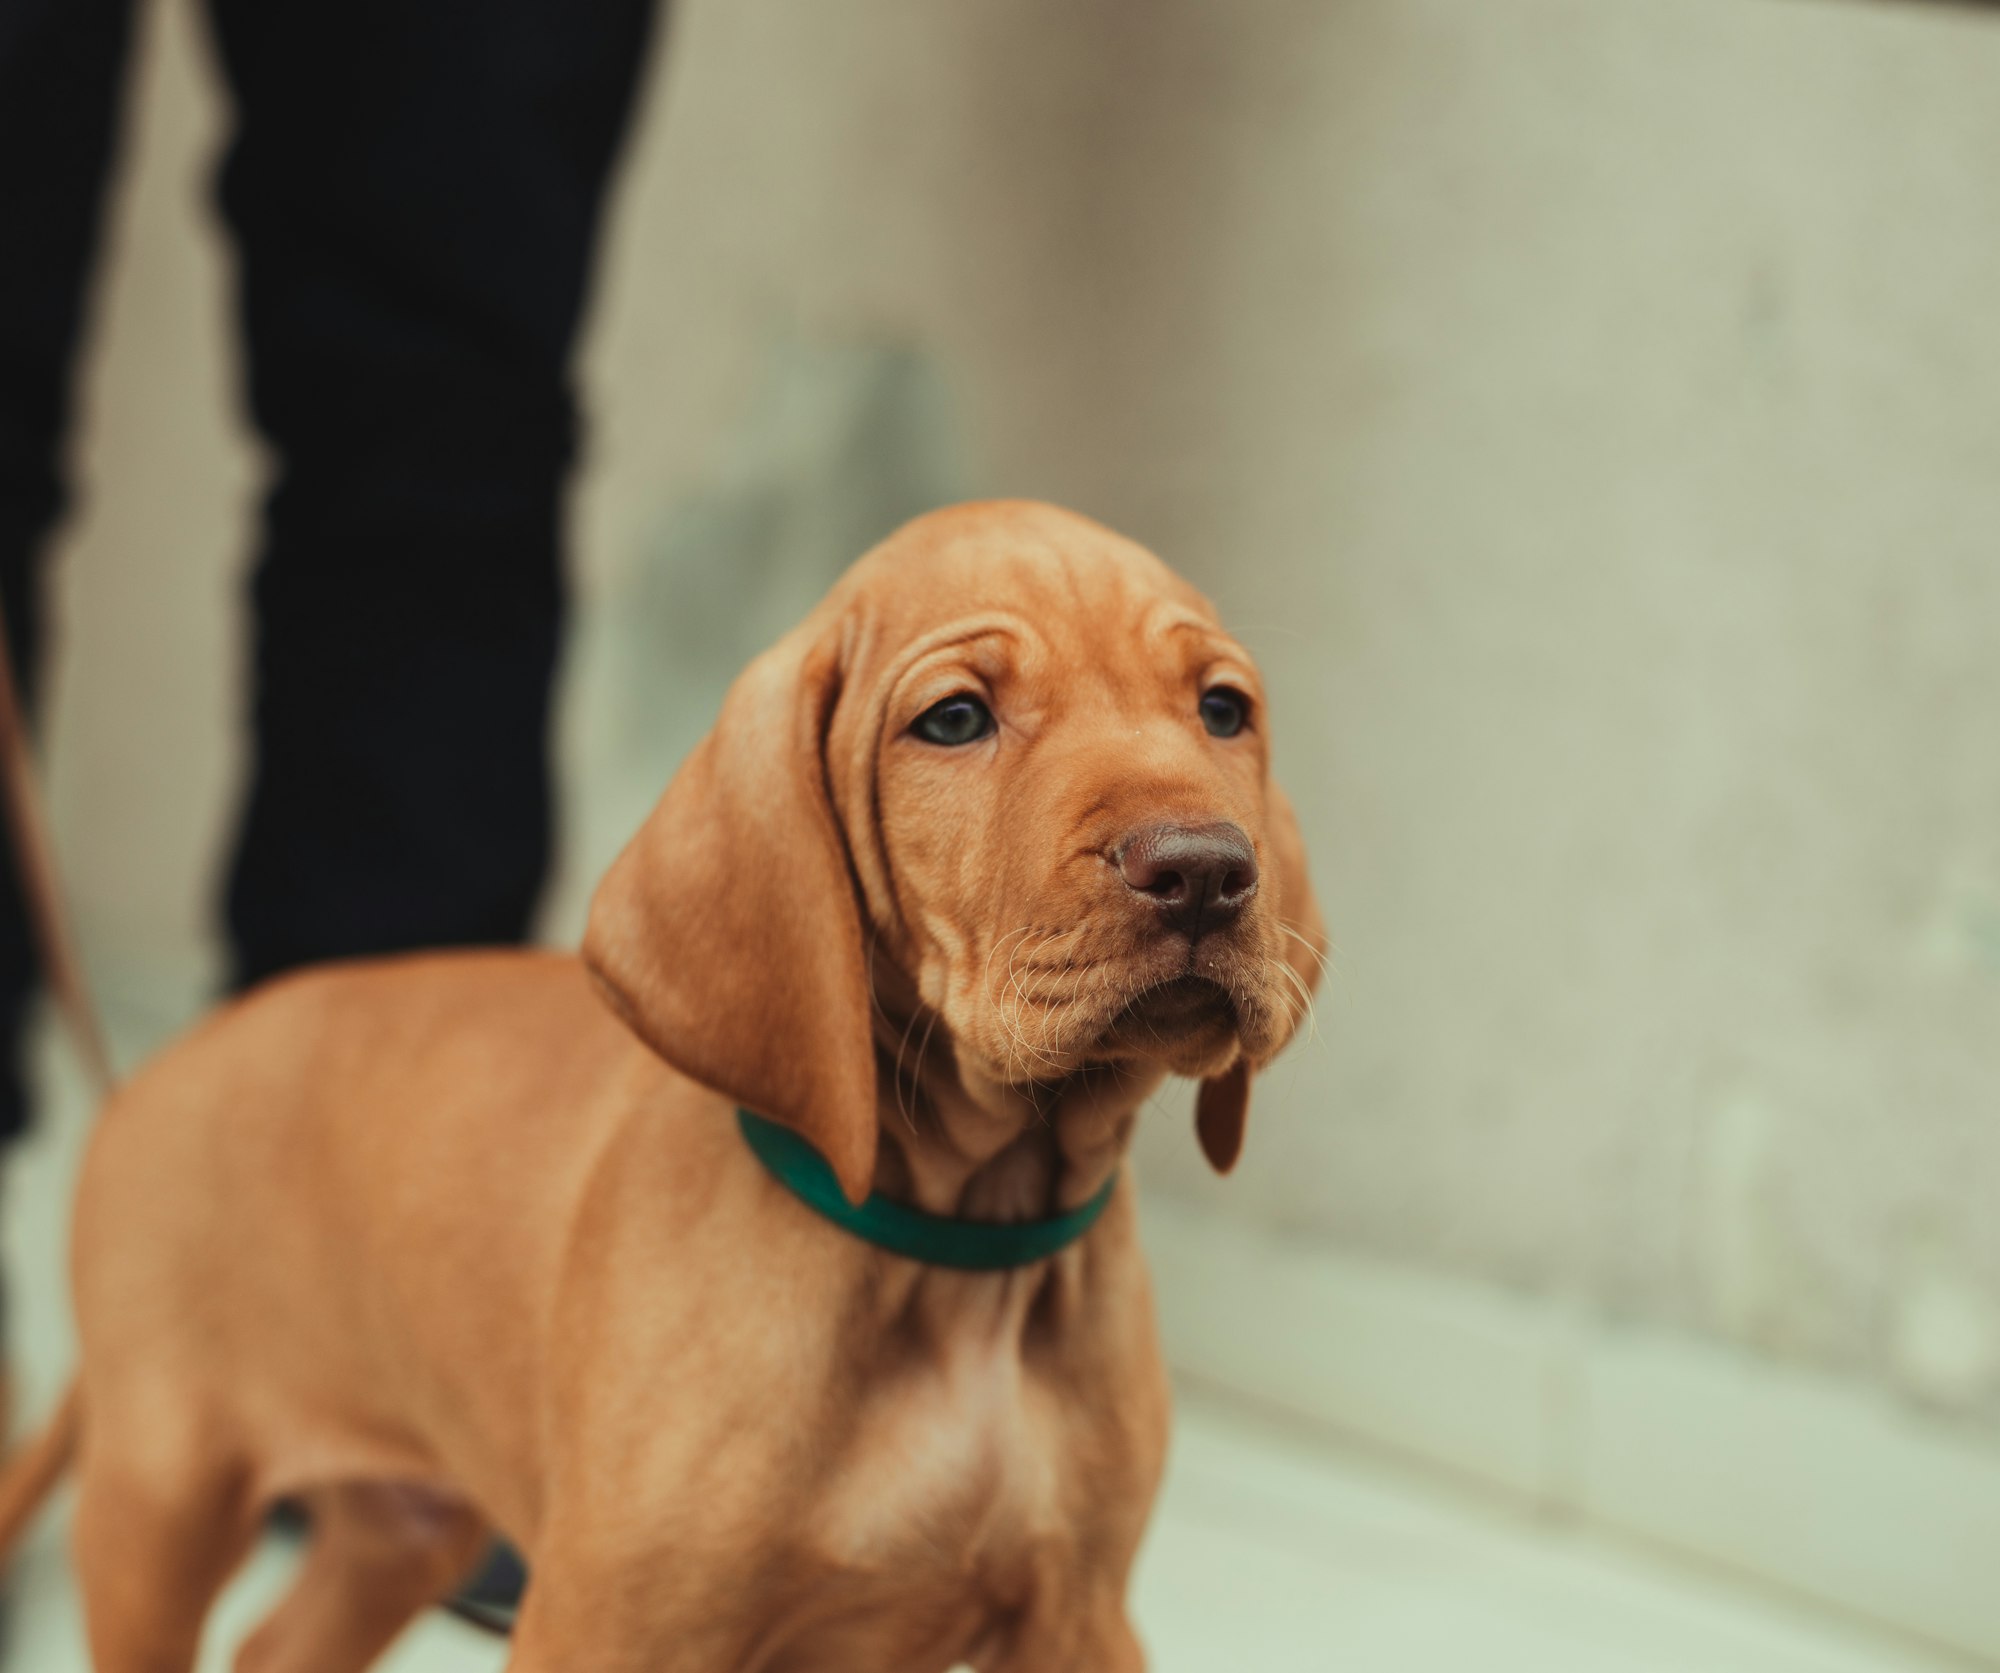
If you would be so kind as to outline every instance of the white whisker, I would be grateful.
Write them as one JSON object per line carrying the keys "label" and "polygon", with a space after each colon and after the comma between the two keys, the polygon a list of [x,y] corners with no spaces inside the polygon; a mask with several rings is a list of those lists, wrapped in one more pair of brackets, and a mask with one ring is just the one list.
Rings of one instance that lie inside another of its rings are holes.
{"label": "white whisker", "polygon": [[1309,990],[1303,978],[1282,959],[1267,959],[1266,963],[1275,968],[1296,993],[1298,1002],[1293,1018],[1293,1026],[1295,1026],[1302,1015],[1309,1024],[1308,1040],[1320,1038],[1316,1010]]}
{"label": "white whisker", "polygon": [[1330,950],[1324,951],[1314,946],[1310,939],[1297,930],[1281,922],[1277,922],[1276,926],[1281,932],[1299,943],[1315,961],[1322,974],[1331,979],[1335,969]]}

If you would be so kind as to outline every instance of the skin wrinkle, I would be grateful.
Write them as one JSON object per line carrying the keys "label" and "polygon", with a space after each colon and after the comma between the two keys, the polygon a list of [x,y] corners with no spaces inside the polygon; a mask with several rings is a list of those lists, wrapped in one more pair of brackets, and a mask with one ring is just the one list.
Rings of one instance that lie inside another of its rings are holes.
{"label": "skin wrinkle", "polygon": [[[861,896],[871,924],[879,932],[884,914],[900,925],[903,905],[896,897],[892,869],[883,845],[877,779],[871,771],[859,776],[865,786],[866,818],[854,819],[838,768],[840,762],[863,752],[871,758],[887,718],[881,704],[869,703],[853,744],[842,754],[833,744],[842,722],[842,713],[836,704],[825,746],[829,799],[859,879]],[[845,642],[852,646],[853,628],[843,628]],[[856,841],[857,825],[866,841]]]}
{"label": "skin wrinkle", "polygon": [[[942,689],[902,717],[895,693],[926,659],[993,637],[1019,637],[1024,626],[1012,617],[993,614],[950,624],[916,640],[892,661],[870,688],[870,701],[853,705],[862,713],[847,750],[838,751],[828,738],[829,794],[851,854],[866,853],[870,862],[863,895],[902,925],[909,921],[882,835],[879,759],[886,740],[896,735],[917,713],[961,687]],[[865,786],[865,815],[855,818],[850,794],[844,794],[834,761],[846,761],[848,782]],[[852,647],[855,637],[850,626],[843,625],[843,643]],[[842,726],[837,704],[830,733]],[[857,827],[867,835],[865,843],[854,840]]]}

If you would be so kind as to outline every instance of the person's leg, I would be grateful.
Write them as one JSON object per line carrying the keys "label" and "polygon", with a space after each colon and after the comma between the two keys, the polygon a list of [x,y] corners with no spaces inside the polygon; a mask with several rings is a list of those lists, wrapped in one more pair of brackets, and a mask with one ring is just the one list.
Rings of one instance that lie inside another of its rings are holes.
{"label": "person's leg", "polygon": [[[25,699],[32,707],[39,668],[41,558],[46,539],[65,503],[62,457],[74,354],[112,144],[130,29],[130,0],[7,0],[0,7],[0,600],[7,622],[7,647]],[[18,1131],[26,1116],[18,1060],[21,1026],[38,973],[10,846],[0,829],[0,1140]]]}
{"label": "person's leg", "polygon": [[255,769],[227,894],[238,984],[308,960],[416,946],[516,940],[525,932],[546,868],[551,820],[545,732],[563,598],[558,549],[561,489],[577,443],[569,365],[608,177],[645,55],[652,0],[210,0],[239,125],[222,174],[221,200],[239,246],[251,405],[277,457],[256,578]]}

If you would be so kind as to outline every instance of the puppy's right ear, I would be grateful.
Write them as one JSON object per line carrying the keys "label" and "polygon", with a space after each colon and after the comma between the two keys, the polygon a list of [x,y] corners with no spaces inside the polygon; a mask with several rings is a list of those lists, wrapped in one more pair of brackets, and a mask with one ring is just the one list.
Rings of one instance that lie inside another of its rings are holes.
{"label": "puppy's right ear", "polygon": [[714,730],[692,751],[655,809],[609,871],[593,897],[583,949],[585,963],[618,1014],[668,1063],[756,1112],[792,1127],[827,1159],[850,1201],[861,1201],[872,1184],[877,1140],[876,1077],[858,893],[827,785],[824,743],[842,681],[838,637],[809,622],[751,663],[729,690]]}

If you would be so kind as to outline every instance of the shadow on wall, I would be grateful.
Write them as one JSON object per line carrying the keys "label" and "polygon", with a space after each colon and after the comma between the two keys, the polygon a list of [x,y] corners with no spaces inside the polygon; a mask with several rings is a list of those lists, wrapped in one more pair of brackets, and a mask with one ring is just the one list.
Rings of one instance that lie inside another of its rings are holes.
{"label": "shadow on wall", "polygon": [[563,866],[545,917],[553,940],[574,939],[596,879],[656,800],[682,758],[710,726],[725,689],[745,662],[798,621],[854,559],[904,520],[969,492],[950,394],[936,365],[913,345],[881,341],[811,342],[784,335],[773,340],[760,390],[724,448],[723,463],[709,483],[662,509],[637,561],[622,567],[581,607],[568,658],[573,680],[563,721],[566,818]]}

